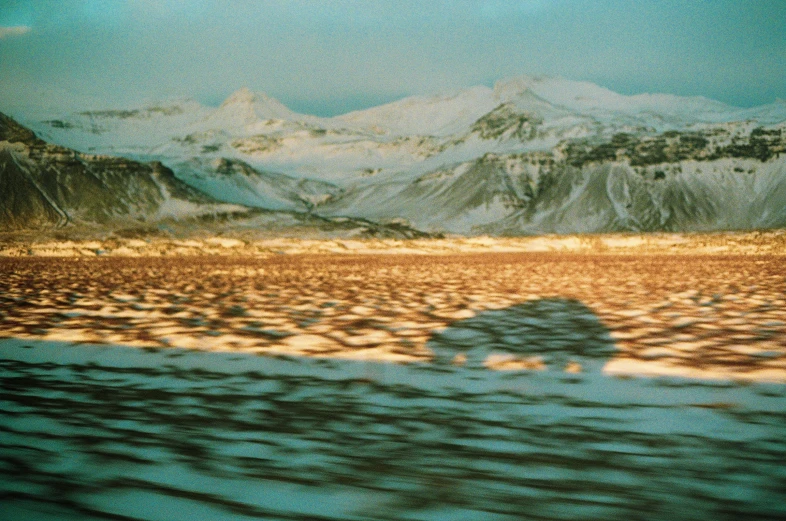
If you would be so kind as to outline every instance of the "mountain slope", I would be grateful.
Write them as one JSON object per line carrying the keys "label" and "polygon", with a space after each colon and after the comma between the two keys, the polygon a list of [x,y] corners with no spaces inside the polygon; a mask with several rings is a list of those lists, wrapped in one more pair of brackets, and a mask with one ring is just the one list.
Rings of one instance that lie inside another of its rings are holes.
{"label": "mountain slope", "polygon": [[106,224],[131,220],[144,221],[192,215],[231,209],[230,205],[222,205],[177,179],[171,170],[156,162],[145,164],[121,158],[83,154],[67,148],[46,143],[7,116],[0,114],[0,183],[3,187],[4,196],[0,202],[0,223],[7,228],[28,227],[38,225],[62,226],[71,222],[95,223]]}
{"label": "mountain slope", "polygon": [[460,233],[522,234],[615,231],[694,231],[786,227],[786,134],[781,129],[734,129],[724,134],[718,126],[702,132],[681,133],[673,132],[639,139],[629,135],[617,135],[609,142],[570,141],[550,152],[530,152],[518,154],[487,154],[480,158],[433,170],[412,180],[368,183],[347,189],[343,196],[327,203],[321,210],[329,214],[353,214],[372,219],[407,218],[413,226],[426,230]]}
{"label": "mountain slope", "polygon": [[295,178],[282,174],[256,170],[243,161],[219,158],[211,161],[202,161],[194,159],[185,164],[176,165],[179,178],[207,194],[227,202],[253,207],[275,210],[288,210],[307,211],[324,202],[337,196],[342,191],[333,184],[321,181]]}
{"label": "mountain slope", "polygon": [[563,166],[562,171],[553,173],[554,181],[525,206],[500,221],[481,227],[479,231],[495,234],[513,235],[525,233],[569,233],[627,231],[699,231],[786,227],[786,171],[783,164],[751,165],[753,172],[740,175],[728,171],[728,163],[718,161],[701,164],[707,171],[683,169],[664,178],[644,177],[624,163],[601,164],[583,168]]}
{"label": "mountain slope", "polygon": [[334,119],[351,127],[367,128],[396,135],[423,135],[446,136],[461,132],[499,103],[494,97],[492,90],[486,87],[477,87],[449,95],[426,97],[414,96],[380,106],[339,116]]}

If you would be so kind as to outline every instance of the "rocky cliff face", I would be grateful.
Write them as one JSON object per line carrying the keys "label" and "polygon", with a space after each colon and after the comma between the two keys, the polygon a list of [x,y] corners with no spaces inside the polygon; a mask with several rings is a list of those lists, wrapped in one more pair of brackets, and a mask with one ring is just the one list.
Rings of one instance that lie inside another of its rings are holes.
{"label": "rocky cliff face", "polygon": [[42,226],[63,226],[69,223],[93,223],[104,224],[127,221],[152,221],[183,211],[194,210],[217,202],[175,178],[172,171],[158,162],[142,163],[122,158],[85,154],[63,147],[44,142],[32,132],[5,115],[0,114],[0,184],[3,194],[0,204],[0,224],[7,229]]}
{"label": "rocky cliff face", "polygon": [[[786,227],[786,135],[779,129],[748,128],[731,130],[713,127],[704,131],[681,132],[671,131],[650,136],[615,135],[607,142],[576,140],[563,142],[551,151],[501,154],[488,153],[479,158],[431,171],[410,181],[357,187],[346,191],[341,198],[326,204],[322,211],[341,213],[359,211],[368,218],[381,219],[406,216],[413,225],[427,230],[444,229],[459,233],[484,233],[508,235],[543,233],[573,233],[623,231],[698,231]],[[515,134],[521,128],[517,123],[512,129]]]}

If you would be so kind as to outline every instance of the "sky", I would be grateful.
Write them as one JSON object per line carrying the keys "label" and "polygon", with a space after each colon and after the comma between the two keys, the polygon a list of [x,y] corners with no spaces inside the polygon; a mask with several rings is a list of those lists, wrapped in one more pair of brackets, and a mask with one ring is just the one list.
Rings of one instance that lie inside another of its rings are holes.
{"label": "sky", "polygon": [[129,107],[155,100],[189,97],[214,106],[240,87],[265,92],[298,112],[330,116],[410,96],[444,93],[520,75],[547,75],[590,81],[624,94],[655,92],[707,97],[744,108],[786,98],[786,0],[387,0],[0,0],[0,111],[51,111],[90,108]]}

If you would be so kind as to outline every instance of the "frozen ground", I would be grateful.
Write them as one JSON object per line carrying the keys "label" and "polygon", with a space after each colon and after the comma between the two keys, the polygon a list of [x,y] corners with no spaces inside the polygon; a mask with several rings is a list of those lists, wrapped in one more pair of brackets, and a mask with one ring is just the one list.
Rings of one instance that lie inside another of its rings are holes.
{"label": "frozen ground", "polygon": [[140,258],[118,257],[0,257],[0,494],[3,519],[190,519],[707,519],[786,518],[786,275],[780,255],[604,255],[541,253],[466,253],[458,255],[285,255]]}
{"label": "frozen ground", "polygon": [[784,518],[786,507],[786,387],[775,384],[740,385],[726,382],[660,378],[622,379],[591,373],[572,375],[559,372],[505,372],[428,364],[405,365],[298,358],[275,358],[169,349],[156,350],[5,340],[1,344],[2,396],[1,492],[5,519],[158,519],[168,521],[202,519],[697,519]]}

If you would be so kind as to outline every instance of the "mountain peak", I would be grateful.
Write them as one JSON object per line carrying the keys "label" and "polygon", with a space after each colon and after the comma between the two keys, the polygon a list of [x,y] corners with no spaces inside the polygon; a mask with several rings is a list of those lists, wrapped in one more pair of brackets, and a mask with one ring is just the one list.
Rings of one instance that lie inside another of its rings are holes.
{"label": "mountain peak", "polygon": [[225,99],[221,105],[223,107],[231,105],[240,104],[248,104],[256,102],[257,95],[247,87],[244,86],[234,92]]}
{"label": "mountain peak", "polygon": [[614,95],[615,93],[588,81],[579,81],[567,79],[560,76],[542,75],[520,75],[499,80],[493,85],[494,95],[503,100],[510,100],[526,94],[534,95],[549,100],[548,94],[554,92],[559,93],[563,92],[580,97],[585,96],[603,96]]}
{"label": "mountain peak", "polygon": [[502,79],[495,83],[493,89],[496,95],[502,98],[515,96],[524,92],[530,89],[535,85],[543,82],[547,80],[552,80],[557,79],[552,77],[539,75],[521,75]]}
{"label": "mountain peak", "polygon": [[252,104],[261,103],[265,104],[270,102],[279,103],[278,101],[261,92],[255,92],[244,86],[234,92],[229,96],[225,100],[222,104],[221,107],[242,104]]}
{"label": "mountain peak", "polygon": [[221,105],[219,109],[220,112],[230,111],[234,113],[239,111],[238,116],[242,115],[247,122],[258,119],[289,119],[293,116],[293,112],[279,101],[260,92],[255,92],[246,87],[242,87],[230,95]]}

